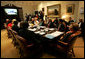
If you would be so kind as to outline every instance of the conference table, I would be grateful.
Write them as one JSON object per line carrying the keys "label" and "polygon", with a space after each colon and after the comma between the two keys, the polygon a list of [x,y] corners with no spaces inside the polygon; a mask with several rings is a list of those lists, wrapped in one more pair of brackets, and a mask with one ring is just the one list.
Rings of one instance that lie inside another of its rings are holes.
{"label": "conference table", "polygon": [[29,26],[28,29],[29,31],[33,31],[35,34],[45,38],[51,40],[57,37],[59,37],[59,36],[64,34],[64,32],[57,31],[59,30],[56,28],[48,28],[45,26]]}

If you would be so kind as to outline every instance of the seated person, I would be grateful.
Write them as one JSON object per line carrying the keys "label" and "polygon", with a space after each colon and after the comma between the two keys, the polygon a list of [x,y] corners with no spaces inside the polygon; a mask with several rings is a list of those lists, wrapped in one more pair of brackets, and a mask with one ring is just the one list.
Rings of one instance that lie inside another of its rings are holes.
{"label": "seated person", "polygon": [[58,19],[56,18],[53,23],[54,23],[54,25],[57,29],[59,24],[58,23]]}
{"label": "seated person", "polygon": [[44,20],[44,26],[48,27],[47,26],[47,22],[48,21]]}
{"label": "seated person", "polygon": [[81,18],[80,20],[79,18],[79,24],[78,22],[79,26],[79,27],[82,33],[83,38],[84,36],[84,31],[85,33],[84,28],[84,23]]}
{"label": "seated person", "polygon": [[13,24],[12,25],[12,21],[10,20],[7,26],[10,30],[11,29]]}
{"label": "seated person", "polygon": [[17,33],[19,31],[18,22],[16,21],[14,21],[14,25],[12,26],[12,30],[16,31]]}
{"label": "seated person", "polygon": [[73,21],[71,17],[69,17],[69,22],[67,24],[67,31],[69,31],[69,27],[73,22],[74,24],[74,19]]}
{"label": "seated person", "polygon": [[71,19],[73,18],[69,17],[69,20],[68,25],[69,25],[73,22],[75,21]]}
{"label": "seated person", "polygon": [[34,24],[34,18],[32,18],[32,24]]}
{"label": "seated person", "polygon": [[20,25],[21,29],[20,29],[18,34],[22,37],[26,39],[29,43],[29,44],[33,42],[35,36],[33,32],[28,30],[28,25],[29,27],[28,22],[24,21],[22,21]]}
{"label": "seated person", "polygon": [[78,35],[82,33],[79,31],[79,29],[78,24],[74,23],[75,24],[70,25],[69,29],[71,30],[67,32],[66,33],[66,34],[60,38],[60,40],[58,42],[57,47],[59,48],[64,47],[68,47],[69,45],[73,40],[70,38],[74,38],[73,37]]}
{"label": "seated person", "polygon": [[39,26],[44,26],[44,22],[41,20],[43,19],[39,19]]}
{"label": "seated person", "polygon": [[13,18],[12,23],[14,26],[14,21],[16,21],[16,19],[14,19]]}
{"label": "seated person", "polygon": [[48,26],[50,28],[54,28],[54,25],[51,19],[49,19]]}
{"label": "seated person", "polygon": [[6,19],[6,23],[4,23],[4,26],[6,29],[9,22],[9,19]]}
{"label": "seated person", "polygon": [[65,25],[63,24],[63,20],[61,19],[59,19],[59,23],[58,30],[61,31],[65,31]]}
{"label": "seated person", "polygon": [[34,25],[38,26],[39,24],[37,16],[36,18],[35,16]]}
{"label": "seated person", "polygon": [[81,20],[80,18],[78,23],[80,28],[84,27],[83,26],[83,23],[82,18]]}

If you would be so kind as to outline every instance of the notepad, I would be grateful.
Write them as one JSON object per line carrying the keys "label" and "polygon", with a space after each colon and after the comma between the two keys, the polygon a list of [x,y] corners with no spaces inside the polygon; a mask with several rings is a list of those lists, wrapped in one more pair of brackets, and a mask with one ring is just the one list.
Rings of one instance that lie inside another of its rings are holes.
{"label": "notepad", "polygon": [[57,31],[55,32],[54,32],[50,34],[46,34],[45,37],[51,39],[52,39],[64,33],[64,32]]}

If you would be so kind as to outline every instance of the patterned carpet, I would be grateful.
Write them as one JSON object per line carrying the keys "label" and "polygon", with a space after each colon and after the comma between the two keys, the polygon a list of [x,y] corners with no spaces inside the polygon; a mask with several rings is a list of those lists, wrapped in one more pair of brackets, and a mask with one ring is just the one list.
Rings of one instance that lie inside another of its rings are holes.
{"label": "patterned carpet", "polygon": [[[19,52],[14,46],[12,43],[12,39],[8,39],[7,35],[7,31],[5,30],[1,30],[1,58],[20,58],[20,56],[18,52]],[[75,44],[74,47],[74,52],[76,57],[75,58],[84,58],[84,39],[81,37],[77,39]],[[44,53],[41,58],[56,58],[56,57],[46,53]],[[71,57],[73,58],[75,57]]]}

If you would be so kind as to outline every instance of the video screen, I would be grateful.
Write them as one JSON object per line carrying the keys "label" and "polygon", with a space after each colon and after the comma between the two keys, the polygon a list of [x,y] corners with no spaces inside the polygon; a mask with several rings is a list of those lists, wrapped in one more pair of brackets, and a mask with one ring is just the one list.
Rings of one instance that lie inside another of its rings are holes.
{"label": "video screen", "polygon": [[5,9],[4,9],[8,16],[9,15],[17,15],[17,9],[11,9],[7,8]]}

